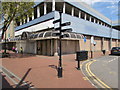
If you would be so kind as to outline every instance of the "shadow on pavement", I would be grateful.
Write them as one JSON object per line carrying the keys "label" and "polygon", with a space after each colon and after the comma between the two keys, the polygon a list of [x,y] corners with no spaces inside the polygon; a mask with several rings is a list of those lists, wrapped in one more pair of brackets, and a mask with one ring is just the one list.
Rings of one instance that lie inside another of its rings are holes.
{"label": "shadow on pavement", "polygon": [[30,71],[31,71],[31,68],[28,69],[28,70],[20,81],[16,86],[15,88],[23,88],[30,89],[28,88],[35,86],[30,84],[32,84],[32,82],[28,83],[28,80],[27,82],[23,82],[27,76]]}
{"label": "shadow on pavement", "polygon": [[31,86],[32,87],[35,85],[31,85],[32,83],[33,82],[25,81],[27,82],[24,81],[27,76],[31,70],[31,69],[30,67],[22,78],[17,85],[10,85],[9,82],[4,78],[7,77],[3,74],[1,73],[3,72],[0,72],[0,76],[2,80],[2,86],[1,84],[0,88],[2,88],[2,90],[6,90],[13,89],[20,90],[18,89],[23,90],[29,90]]}
{"label": "shadow on pavement", "polygon": [[55,65],[50,65],[48,66],[54,69],[58,70],[57,66]]}

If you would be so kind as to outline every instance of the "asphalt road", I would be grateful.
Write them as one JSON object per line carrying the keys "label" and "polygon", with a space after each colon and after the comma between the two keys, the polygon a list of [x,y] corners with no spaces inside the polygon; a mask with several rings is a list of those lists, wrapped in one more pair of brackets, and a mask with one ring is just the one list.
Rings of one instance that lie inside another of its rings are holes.
{"label": "asphalt road", "polygon": [[[110,55],[109,56],[105,56],[92,60],[87,61],[83,64],[82,68],[83,72],[88,79],[93,84],[98,88],[104,88],[101,86],[107,87],[107,86],[111,88],[118,88],[118,63],[120,60],[120,56],[116,56]],[[86,69],[87,68],[89,69]]]}

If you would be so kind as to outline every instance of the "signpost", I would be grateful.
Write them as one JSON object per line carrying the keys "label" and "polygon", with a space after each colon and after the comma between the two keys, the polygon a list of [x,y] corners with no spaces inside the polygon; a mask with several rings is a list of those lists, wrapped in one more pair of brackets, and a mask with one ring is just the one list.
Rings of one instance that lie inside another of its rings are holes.
{"label": "signpost", "polygon": [[59,54],[59,58],[58,71],[58,78],[61,78],[62,76],[62,42],[61,41],[63,40],[61,40],[64,36],[64,34],[62,34],[63,32],[68,31],[72,31],[72,29],[71,28],[67,29],[63,29],[62,31],[62,27],[64,26],[67,26],[71,24],[72,23],[68,22],[62,24],[62,19],[61,21],[62,17],[62,12],[59,12],[60,16],[60,19],[53,21],[53,24],[58,23],[59,23],[59,27],[57,28],[55,28],[55,30],[59,30],[59,33],[58,31],[56,35],[60,36],[59,37],[59,51],[60,49]]}

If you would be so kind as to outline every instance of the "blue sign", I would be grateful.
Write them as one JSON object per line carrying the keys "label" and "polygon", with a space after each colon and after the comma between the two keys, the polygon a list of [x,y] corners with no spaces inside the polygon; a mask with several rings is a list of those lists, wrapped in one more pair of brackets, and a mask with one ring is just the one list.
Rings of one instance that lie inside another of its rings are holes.
{"label": "blue sign", "polygon": [[84,42],[86,42],[86,37],[84,37]]}

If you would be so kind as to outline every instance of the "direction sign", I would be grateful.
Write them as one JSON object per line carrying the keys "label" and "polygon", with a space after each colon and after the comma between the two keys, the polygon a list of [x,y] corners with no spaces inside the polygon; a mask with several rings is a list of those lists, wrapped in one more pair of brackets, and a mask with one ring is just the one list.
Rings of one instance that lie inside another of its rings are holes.
{"label": "direction sign", "polygon": [[60,19],[53,21],[53,24],[60,22]]}
{"label": "direction sign", "polygon": [[56,28],[54,29],[56,30],[60,30],[60,27]]}
{"label": "direction sign", "polygon": [[67,26],[71,24],[71,22],[68,22],[61,24],[61,26]]}
{"label": "direction sign", "polygon": [[67,28],[69,29],[62,29],[61,32],[66,32],[64,31],[68,32],[71,32],[72,30],[72,28]]}
{"label": "direction sign", "polygon": [[53,32],[53,36],[60,36],[60,33],[59,32],[55,32],[54,34]]}

